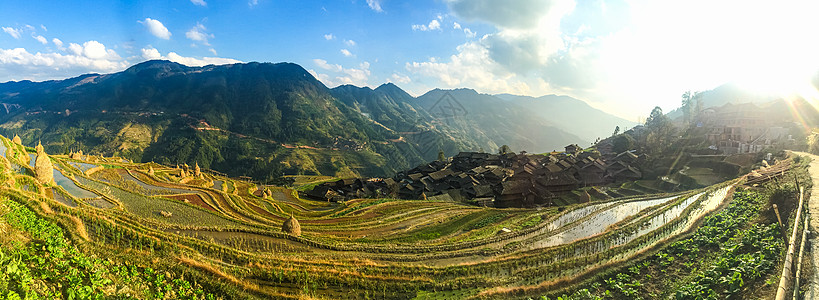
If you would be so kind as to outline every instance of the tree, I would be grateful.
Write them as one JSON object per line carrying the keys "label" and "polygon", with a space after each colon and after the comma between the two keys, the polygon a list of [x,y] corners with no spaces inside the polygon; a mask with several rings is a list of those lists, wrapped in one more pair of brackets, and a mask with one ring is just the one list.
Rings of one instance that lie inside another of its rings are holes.
{"label": "tree", "polygon": [[439,150],[437,160],[440,161],[445,161],[446,159],[446,157],[443,150]]}
{"label": "tree", "polygon": [[622,153],[622,152],[630,150],[634,148],[635,142],[634,138],[628,134],[624,134],[618,136],[614,138],[612,150],[617,153]]}
{"label": "tree", "polygon": [[617,136],[615,135],[619,134],[620,130],[620,128],[621,127],[617,126],[616,127],[612,135],[613,136]]}
{"label": "tree", "polygon": [[674,139],[674,128],[670,123],[667,116],[664,115],[660,107],[655,107],[646,121],[647,134],[645,140],[645,144],[648,150],[652,154],[664,153],[670,146],[671,141]]}
{"label": "tree", "polygon": [[702,109],[702,105],[701,92],[696,92],[686,91],[682,96],[681,108],[683,112],[684,118],[685,123],[691,125],[695,124],[698,118],[699,111]]}
{"label": "tree", "polygon": [[654,130],[662,128],[668,125],[668,117],[664,115],[662,110],[658,105],[651,111],[650,116],[646,119],[645,126],[650,130]]}
{"label": "tree", "polygon": [[502,145],[499,149],[499,154],[505,154],[510,152],[511,151],[509,146],[507,145]]}

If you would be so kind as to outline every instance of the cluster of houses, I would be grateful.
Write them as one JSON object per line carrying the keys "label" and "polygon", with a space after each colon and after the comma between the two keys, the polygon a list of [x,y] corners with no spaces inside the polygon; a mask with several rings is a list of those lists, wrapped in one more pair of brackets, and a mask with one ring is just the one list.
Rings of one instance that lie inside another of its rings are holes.
{"label": "cluster of houses", "polygon": [[776,121],[785,118],[771,116],[770,109],[760,107],[753,103],[734,104],[728,103],[722,106],[705,109],[700,113],[698,127],[703,127],[707,129],[706,138],[711,144],[711,149],[720,151],[725,155],[748,153],[756,153],[776,145],[784,145],[795,142],[790,134],[790,128]]}
{"label": "cluster of houses", "polygon": [[356,198],[379,197],[396,197],[404,199],[423,199],[442,196],[486,206],[505,207],[532,207],[538,205],[554,205],[553,200],[581,187],[603,185],[615,182],[636,180],[642,177],[639,166],[642,159],[630,151],[614,154],[601,155],[596,151],[583,151],[578,145],[568,145],[565,152],[556,152],[540,155],[521,153],[494,154],[473,152],[462,152],[446,161],[435,161],[398,174],[392,178],[346,179],[321,184],[305,194],[313,198],[331,201],[339,201]]}

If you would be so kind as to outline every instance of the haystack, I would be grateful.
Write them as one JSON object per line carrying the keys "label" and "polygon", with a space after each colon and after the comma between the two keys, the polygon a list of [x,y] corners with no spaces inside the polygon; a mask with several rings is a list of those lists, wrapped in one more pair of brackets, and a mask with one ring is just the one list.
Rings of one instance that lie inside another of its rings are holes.
{"label": "haystack", "polygon": [[53,183],[53,166],[48,156],[45,152],[43,147],[39,142],[37,146],[37,155],[35,161],[35,173],[38,180],[39,181],[44,184],[48,184]]}
{"label": "haystack", "polygon": [[38,154],[41,152],[44,152],[44,148],[41,143],[41,142],[38,141],[38,143],[36,147],[35,145],[35,149]]}
{"label": "haystack", "polygon": [[282,231],[285,233],[290,234],[295,236],[299,236],[301,235],[301,231],[299,223],[292,214],[289,219],[284,222],[282,226]]}

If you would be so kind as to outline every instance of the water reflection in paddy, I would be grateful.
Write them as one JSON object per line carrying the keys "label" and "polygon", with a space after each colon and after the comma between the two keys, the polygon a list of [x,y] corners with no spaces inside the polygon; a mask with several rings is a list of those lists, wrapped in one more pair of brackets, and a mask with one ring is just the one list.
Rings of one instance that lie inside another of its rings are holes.
{"label": "water reflection in paddy", "polygon": [[[604,232],[610,226],[637,214],[643,210],[650,207],[668,202],[677,197],[667,197],[663,198],[628,202],[616,204],[599,212],[583,222],[556,234],[547,237],[534,243],[531,248],[543,248],[565,244],[590,237]],[[594,209],[590,208],[581,212],[587,215]]]}
{"label": "water reflection in paddy", "polygon": [[[26,174],[26,169],[22,166],[14,162],[10,159],[8,159],[11,164],[12,169],[16,172],[20,174]],[[7,158],[6,153],[8,149],[4,142],[0,141],[0,155]]]}
{"label": "water reflection in paddy", "polygon": [[60,170],[54,169],[53,174],[54,179],[55,183],[59,185],[65,189],[68,193],[74,197],[79,199],[88,198],[95,198],[100,196],[88,190],[83,189],[78,186],[69,178],[64,175]]}
{"label": "water reflection in paddy", "polygon": [[68,164],[82,171],[83,172],[85,172],[92,168],[97,167],[97,165],[86,163],[80,162],[68,161]]}
{"label": "water reflection in paddy", "polygon": [[59,202],[66,205],[70,207],[75,207],[78,205],[72,200],[64,196],[60,193],[51,188],[49,188],[46,193],[51,196],[51,198],[58,202]]}
{"label": "water reflection in paddy", "polygon": [[590,214],[602,208],[614,204],[610,203],[604,203],[600,204],[591,205],[573,210],[566,213],[562,215],[555,220],[549,223],[545,228],[549,231],[554,230],[561,227],[585,217]]}
{"label": "water reflection in paddy", "polygon": [[144,192],[148,195],[159,195],[182,194],[187,194],[191,193],[202,194],[199,192],[179,188],[165,187],[150,184],[138,179],[128,172],[121,172],[119,173],[124,180],[134,182],[146,191]]}
{"label": "water reflection in paddy", "polygon": [[699,193],[688,198],[677,206],[671,208],[665,212],[650,219],[644,222],[642,226],[636,231],[618,241],[615,245],[621,245],[630,242],[639,237],[658,229],[662,226],[681,216],[682,212],[700,198],[705,197],[701,202],[697,204],[691,212],[686,216],[686,220],[676,227],[671,234],[676,234],[687,230],[697,220],[715,209],[724,202],[729,190],[734,186],[727,186],[708,193]]}

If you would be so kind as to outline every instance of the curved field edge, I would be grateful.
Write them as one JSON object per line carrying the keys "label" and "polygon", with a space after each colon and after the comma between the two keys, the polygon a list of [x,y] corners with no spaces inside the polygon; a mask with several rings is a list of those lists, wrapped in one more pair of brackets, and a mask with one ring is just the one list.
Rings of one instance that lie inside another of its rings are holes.
{"label": "curved field edge", "polygon": [[[533,238],[525,234],[535,232],[579,209],[596,205],[584,218],[567,220],[554,229],[545,231],[545,236],[578,226],[610,205],[630,202],[622,199],[578,205],[562,212],[479,208],[445,202],[384,199],[365,199],[337,204],[328,204],[329,210],[318,212],[304,210],[319,204],[300,200],[297,195],[288,194],[284,200],[279,189],[272,195],[252,196],[255,186],[225,178],[203,177],[232,183],[235,188],[231,193],[202,186],[191,186],[185,190],[229,195],[212,204],[221,206],[221,217],[248,227],[231,229],[162,222],[164,217],[147,218],[145,214],[130,213],[124,205],[109,209],[94,208],[77,198],[78,207],[67,206],[44,194],[49,188],[64,194],[59,186],[41,185],[26,175],[14,174],[7,161],[3,161],[2,179],[13,178],[14,184],[1,192],[63,229],[66,239],[80,249],[98,257],[122,257],[124,263],[132,258],[154,269],[167,265],[177,271],[169,272],[175,280],[181,274],[200,274],[196,282],[218,281],[223,284],[203,285],[203,289],[231,298],[323,297],[328,298],[439,298],[492,297],[503,294],[497,287],[509,287],[523,291],[521,297],[538,296],[542,293],[525,287],[584,276],[584,269],[607,270],[624,259],[632,260],[659,243],[678,235],[676,227],[660,227],[658,231],[625,241],[629,233],[639,230],[639,225],[699,192],[695,191],[674,198],[667,204],[650,207],[614,224],[602,233],[568,244],[533,250],[522,250]],[[280,222],[290,215],[299,216],[305,234],[300,237],[280,233]],[[153,165],[167,183],[178,187],[185,184],[168,173],[177,172],[172,168]],[[170,200],[205,214],[217,214],[212,211],[178,200]],[[145,165],[120,163],[120,167],[145,173]],[[396,232],[396,236],[354,236],[377,231]],[[733,182],[704,189],[713,192]],[[87,179],[114,188],[120,185]],[[679,220],[668,224],[682,226],[689,223]],[[498,233],[502,227],[514,229],[509,233]],[[415,227],[405,230],[397,229],[409,223]],[[521,237],[521,243],[512,243],[509,238]],[[499,248],[486,247],[497,240]],[[52,160],[59,162],[67,158],[56,156]],[[86,178],[77,170],[73,170],[78,178]],[[638,202],[647,198],[632,198]]]}
{"label": "curved field edge", "polygon": [[[807,161],[803,158],[795,157],[793,167],[780,178],[763,185],[746,186],[739,189],[725,208],[705,218],[695,229],[670,241],[667,245],[650,249],[634,260],[614,265],[591,276],[564,283],[561,288],[536,291],[531,289],[527,298],[552,299],[708,299],[770,299],[774,297],[787,245],[784,241],[772,208],[772,204],[778,204],[788,227],[787,232],[792,230],[798,196],[797,184],[809,187],[812,183],[806,171]],[[496,295],[513,295],[513,291],[499,291]]]}

